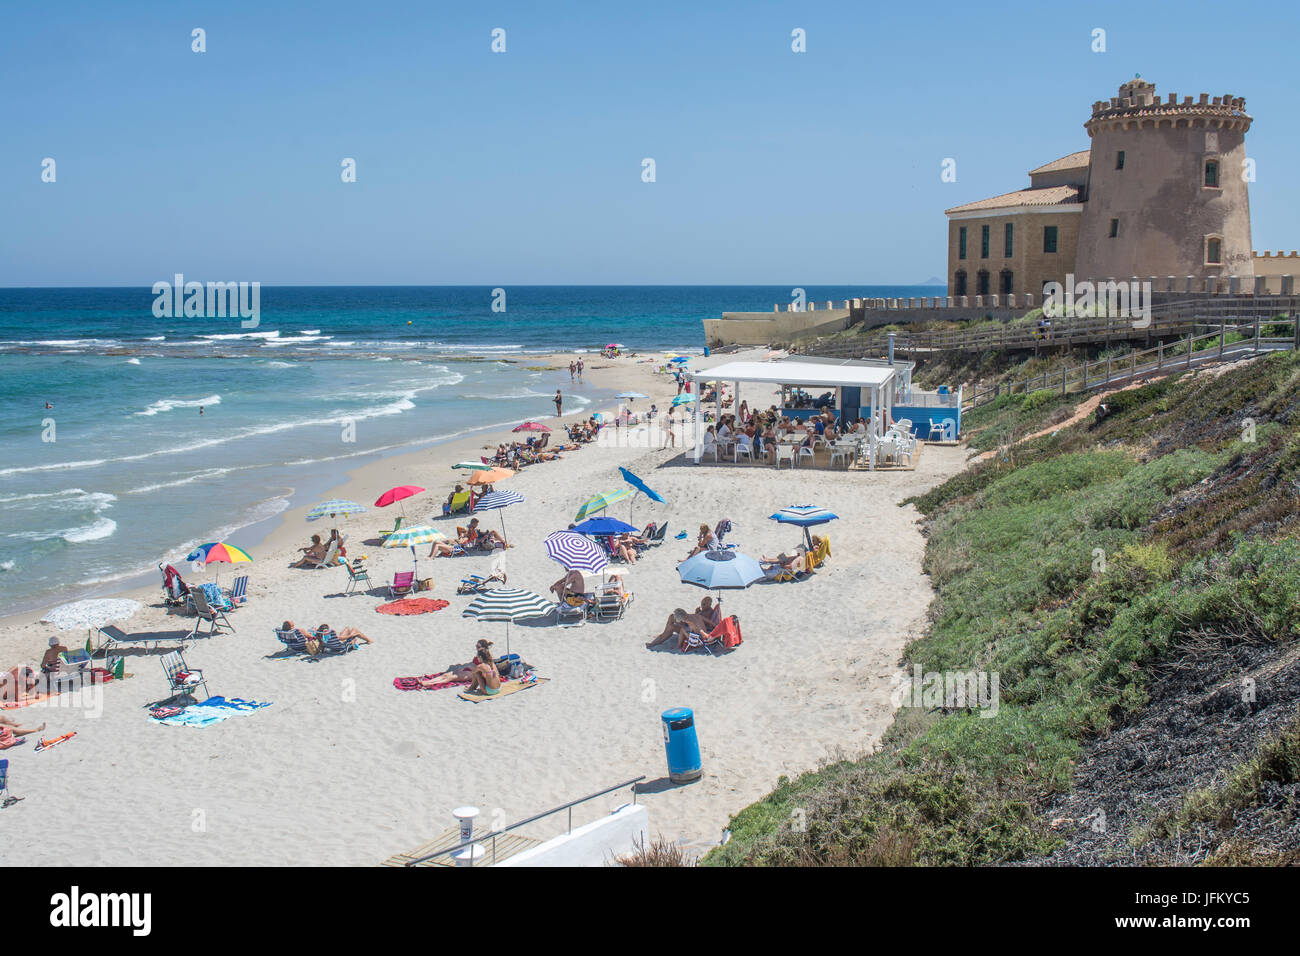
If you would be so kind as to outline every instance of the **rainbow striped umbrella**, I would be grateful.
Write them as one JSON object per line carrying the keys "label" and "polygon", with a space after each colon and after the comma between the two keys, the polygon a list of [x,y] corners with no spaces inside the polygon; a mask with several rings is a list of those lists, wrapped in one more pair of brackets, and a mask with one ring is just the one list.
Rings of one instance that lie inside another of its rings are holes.
{"label": "rainbow striped umbrella", "polygon": [[238,547],[221,542],[210,542],[198,546],[187,556],[186,561],[192,563],[201,561],[205,564],[250,562],[253,560],[249,554]]}
{"label": "rainbow striped umbrella", "polygon": [[631,496],[632,492],[626,489],[620,489],[615,491],[599,494],[591,498],[579,508],[574,521],[581,521],[592,514],[605,510],[608,506]]}

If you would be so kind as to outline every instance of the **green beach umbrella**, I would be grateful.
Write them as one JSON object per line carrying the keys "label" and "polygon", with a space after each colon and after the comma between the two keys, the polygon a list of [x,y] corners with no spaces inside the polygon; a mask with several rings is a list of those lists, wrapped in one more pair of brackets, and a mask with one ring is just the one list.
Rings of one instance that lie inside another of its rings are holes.
{"label": "green beach umbrella", "polygon": [[614,491],[598,494],[591,498],[580,507],[574,520],[579,522],[592,514],[605,510],[608,506],[631,496],[632,492],[627,489],[619,489]]}

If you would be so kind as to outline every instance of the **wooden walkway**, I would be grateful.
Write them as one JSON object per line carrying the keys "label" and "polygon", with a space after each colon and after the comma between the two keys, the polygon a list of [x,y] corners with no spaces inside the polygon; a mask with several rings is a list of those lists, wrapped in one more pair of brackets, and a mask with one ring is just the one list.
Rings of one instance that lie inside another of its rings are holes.
{"label": "wooden walkway", "polygon": [[[432,840],[408,852],[394,855],[380,865],[388,867],[418,866],[423,867],[447,867],[455,865],[454,854],[446,853],[433,859],[418,863],[411,862],[460,845],[459,827],[452,827],[445,830]],[[545,841],[512,833],[506,833],[480,844],[485,852],[475,866],[488,866],[539,845]]]}

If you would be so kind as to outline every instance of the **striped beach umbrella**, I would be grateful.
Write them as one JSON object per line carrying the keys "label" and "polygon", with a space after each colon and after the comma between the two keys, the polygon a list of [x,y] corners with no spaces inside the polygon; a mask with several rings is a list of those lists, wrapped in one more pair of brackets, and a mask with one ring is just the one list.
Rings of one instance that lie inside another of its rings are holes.
{"label": "striped beach umbrella", "polygon": [[552,533],[545,538],[543,543],[548,557],[558,562],[567,570],[578,570],[594,573],[603,571],[608,565],[608,558],[604,551],[588,538],[571,531],[558,531]]}
{"label": "striped beach umbrella", "polygon": [[631,496],[632,492],[626,489],[612,491],[595,495],[580,507],[575,517],[574,521],[581,521],[590,515],[605,510],[608,506]]}
{"label": "striped beach umbrella", "polygon": [[447,540],[447,536],[433,527],[427,526],[415,526],[397,531],[385,537],[381,546],[385,548],[393,548],[410,547],[413,559],[415,571],[418,576],[418,555],[416,551],[416,546],[422,544],[430,544],[434,542]]}
{"label": "striped beach umbrella", "polygon": [[820,506],[808,505],[797,505],[783,508],[768,517],[772,520],[794,525],[804,528],[807,545],[811,549],[812,545],[810,536],[806,529],[809,527],[827,523],[834,520],[838,520],[838,515]]}
{"label": "striped beach umbrella", "polygon": [[353,501],[337,499],[332,499],[316,505],[306,514],[306,520],[314,521],[327,516],[332,518],[338,515],[348,516],[366,512],[370,510],[365,506]]}
{"label": "striped beach umbrella", "polygon": [[249,562],[253,560],[249,554],[238,547],[221,542],[210,542],[198,546],[188,554],[186,560],[191,563],[201,562],[204,564]]}
{"label": "striped beach umbrella", "polygon": [[455,469],[482,471],[490,470],[493,466],[483,462],[463,461],[453,464],[451,467]]}
{"label": "striped beach umbrella", "polygon": [[515,621],[546,616],[555,612],[557,605],[535,593],[524,589],[510,588],[499,588],[480,593],[464,610],[463,616],[483,621],[506,622],[506,654],[510,654],[509,624]]}
{"label": "striped beach umbrella", "polygon": [[474,511],[498,510],[502,528],[502,536],[505,537],[504,517],[501,510],[513,504],[521,503],[525,500],[523,495],[513,491],[506,490],[489,492],[478,499],[474,505]]}

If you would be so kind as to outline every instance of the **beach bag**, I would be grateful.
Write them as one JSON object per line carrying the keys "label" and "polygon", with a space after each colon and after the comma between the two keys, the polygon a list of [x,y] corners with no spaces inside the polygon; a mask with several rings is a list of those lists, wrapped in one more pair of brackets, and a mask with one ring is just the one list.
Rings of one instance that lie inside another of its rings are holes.
{"label": "beach bag", "polygon": [[732,615],[722,621],[716,630],[720,633],[723,647],[729,649],[739,646],[743,641],[737,616]]}

